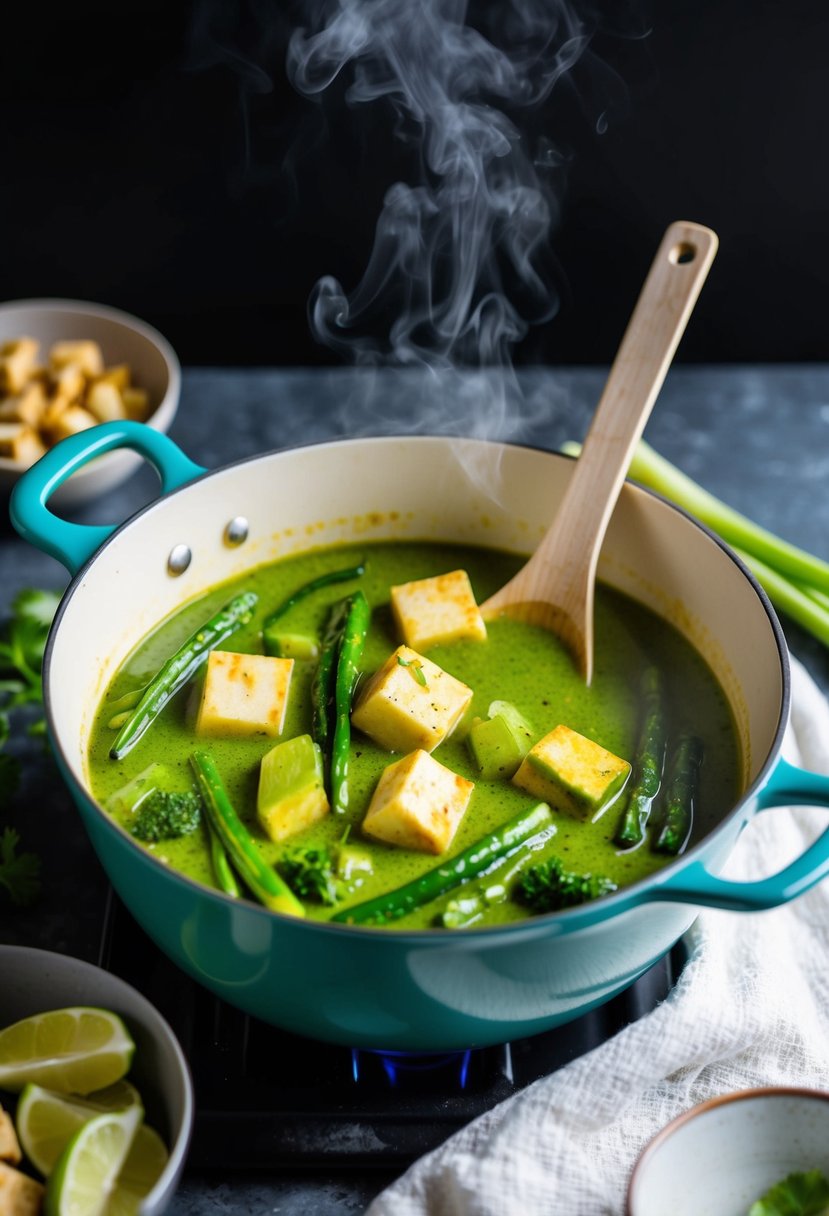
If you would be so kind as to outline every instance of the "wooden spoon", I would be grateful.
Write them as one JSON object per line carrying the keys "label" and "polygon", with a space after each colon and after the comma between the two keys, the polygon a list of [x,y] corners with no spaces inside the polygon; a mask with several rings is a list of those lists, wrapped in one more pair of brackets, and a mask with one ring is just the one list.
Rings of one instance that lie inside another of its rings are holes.
{"label": "wooden spoon", "polygon": [[635,449],[717,250],[718,238],[712,230],[690,222],[675,222],[666,230],[624,335],[582,449],[554,519],[533,556],[511,580],[481,606],[485,618],[505,613],[538,623],[556,633],[571,650],[587,685],[591,683],[593,667],[593,610],[595,575],[601,543]]}

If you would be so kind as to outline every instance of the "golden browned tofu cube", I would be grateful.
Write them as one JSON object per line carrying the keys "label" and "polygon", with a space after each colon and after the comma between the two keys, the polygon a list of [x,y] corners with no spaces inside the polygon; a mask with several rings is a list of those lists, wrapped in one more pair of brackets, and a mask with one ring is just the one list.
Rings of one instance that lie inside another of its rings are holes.
{"label": "golden browned tofu cube", "polygon": [[41,380],[30,380],[18,394],[4,398],[0,404],[0,420],[25,423],[28,427],[37,427],[44,415],[48,405],[48,399],[44,385]]}
{"label": "golden browned tofu cube", "polygon": [[32,338],[22,337],[4,342],[0,348],[0,392],[7,394],[19,393],[24,387],[35,368],[35,361],[39,347],[38,342]]}
{"label": "golden browned tofu cube", "polygon": [[430,752],[451,733],[461,719],[473,696],[471,689],[433,662],[406,646],[400,646],[367,682],[358,697],[352,715],[352,724],[389,751],[406,752],[418,747]]}
{"label": "golden browned tofu cube", "polygon": [[0,456],[10,459],[22,466],[28,467],[41,457],[46,451],[45,446],[37,432],[22,423],[6,422],[0,422]]}
{"label": "golden browned tofu cube", "polygon": [[203,736],[244,736],[263,735],[277,738],[282,732],[294,660],[266,656],[214,650],[209,656],[195,732]]}
{"label": "golden browned tofu cube", "polygon": [[130,385],[131,372],[128,364],[120,364],[105,368],[102,374],[96,378],[96,383],[101,383],[110,384],[121,392]]}
{"label": "golden browned tofu cube", "polygon": [[101,375],[104,370],[104,363],[101,349],[97,342],[89,339],[66,340],[55,343],[49,350],[48,360],[50,368],[57,370],[70,366],[77,366],[86,378],[91,378]]}
{"label": "golden browned tofu cube", "polygon": [[51,370],[49,374],[50,401],[49,412],[56,413],[79,400],[85,388],[86,382],[84,374],[81,368],[73,364],[70,364]]}
{"label": "golden browned tofu cube", "polygon": [[622,789],[631,771],[630,764],[593,741],[564,725],[558,725],[529,751],[512,780],[517,785],[554,808],[582,819],[591,819],[607,808]]}
{"label": "golden browned tofu cube", "polygon": [[13,1165],[18,1164],[21,1160],[21,1152],[19,1143],[11,1116],[0,1106],[0,1160],[5,1161]]}
{"label": "golden browned tofu cube", "polygon": [[144,389],[128,386],[122,390],[122,399],[127,416],[132,420],[141,421],[148,417],[150,410],[148,393]]}
{"label": "golden browned tofu cube", "polygon": [[56,443],[65,438],[98,424],[98,420],[87,410],[79,405],[70,405],[53,415],[48,411],[43,420],[42,427],[43,432],[51,443]]}
{"label": "golden browned tofu cube", "polygon": [[37,1216],[41,1212],[45,1191],[42,1184],[9,1165],[0,1162],[0,1213],[4,1216]]}
{"label": "golden browned tofu cube", "polygon": [[85,407],[94,417],[96,421],[101,422],[120,420],[127,416],[120,390],[114,384],[101,380],[90,385],[85,400]]}
{"label": "golden browned tofu cube", "polygon": [[381,776],[361,827],[366,834],[392,845],[437,854],[443,853],[450,846],[466,809],[474,787],[473,783],[441,764],[425,750],[418,749],[387,767]]}
{"label": "golden browned tofu cube", "polygon": [[467,573],[463,569],[391,587],[391,607],[400,636],[406,644],[417,650],[427,649],[431,646],[466,638],[486,640],[486,627],[474,596]]}

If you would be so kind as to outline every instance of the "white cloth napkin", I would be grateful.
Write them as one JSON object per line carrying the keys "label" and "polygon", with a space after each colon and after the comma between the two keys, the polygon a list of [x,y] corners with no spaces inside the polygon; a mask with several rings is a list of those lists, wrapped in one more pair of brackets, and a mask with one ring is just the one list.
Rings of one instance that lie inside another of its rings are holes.
{"label": "white cloth napkin", "polygon": [[[829,1088],[829,881],[789,904],[763,913],[735,913],[703,909],[687,937],[690,958],[675,989],[661,1005],[599,1047],[489,1111],[418,1162],[371,1204],[368,1216],[621,1216],[629,1173],[641,1149],[658,1130],[678,1114],[711,1096],[755,1086],[779,1084]],[[761,814],[743,833],[728,864],[728,876],[737,879],[758,878],[778,870],[807,846],[826,825],[826,810],[785,808]],[[783,747],[784,757],[816,772],[829,773],[829,707],[808,672],[794,659],[792,716]]]}

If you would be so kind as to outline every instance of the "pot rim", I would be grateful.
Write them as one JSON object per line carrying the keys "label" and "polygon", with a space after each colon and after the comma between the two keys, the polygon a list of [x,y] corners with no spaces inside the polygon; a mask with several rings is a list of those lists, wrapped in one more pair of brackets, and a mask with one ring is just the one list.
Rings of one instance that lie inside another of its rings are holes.
{"label": "pot rim", "polygon": [[[755,777],[716,826],[688,850],[653,873],[596,901],[500,925],[465,928],[464,939],[474,936],[481,939],[503,936],[528,937],[548,934],[552,925],[561,926],[561,935],[596,922],[596,905],[601,907],[601,921],[641,905],[635,898],[631,908],[623,907],[646,889],[659,887],[667,876],[676,876],[695,863],[712,838],[742,813],[742,808],[764,784],[777,761],[790,712],[791,678],[788,648],[781,624],[765,591],[742,559],[708,526],[658,492],[626,478],[625,485],[666,505],[708,537],[739,569],[761,603],[771,627],[781,671],[780,710],[773,740]],[[78,788],[109,831],[129,841],[130,847],[141,849],[96,800],[89,789],[77,779],[56,731],[51,699],[51,658],[61,621],[72,599],[80,590],[86,573],[102,552],[126,530],[156,510],[165,509],[170,501],[202,480],[257,462],[297,451],[374,443],[469,442],[489,447],[515,448],[563,460],[575,460],[568,454],[526,443],[443,435],[397,435],[391,434],[308,442],[245,457],[202,472],[140,507],[111,532],[74,574],[59,603],[46,644],[43,661],[43,701],[50,740],[67,783]],[[169,879],[223,905],[231,901],[247,910],[318,931],[366,935],[434,946],[446,945],[447,935],[433,928],[412,930],[394,928],[392,932],[381,926],[340,924],[327,921],[302,919],[271,911],[243,896],[238,901],[165,865],[149,851],[140,850],[145,860],[165,873]]]}

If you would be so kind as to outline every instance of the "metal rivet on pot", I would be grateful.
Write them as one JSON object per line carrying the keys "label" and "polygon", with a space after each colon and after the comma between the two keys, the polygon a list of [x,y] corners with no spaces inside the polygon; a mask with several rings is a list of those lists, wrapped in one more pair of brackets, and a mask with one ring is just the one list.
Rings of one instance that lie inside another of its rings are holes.
{"label": "metal rivet on pot", "polygon": [[230,546],[239,546],[247,539],[249,532],[249,522],[244,516],[237,516],[230,521],[226,527],[224,535],[226,543]]}
{"label": "metal rivet on pot", "polygon": [[190,548],[185,544],[177,544],[171,551],[168,557],[167,565],[169,573],[173,575],[179,575],[186,571],[189,566],[192,559],[192,553]]}

